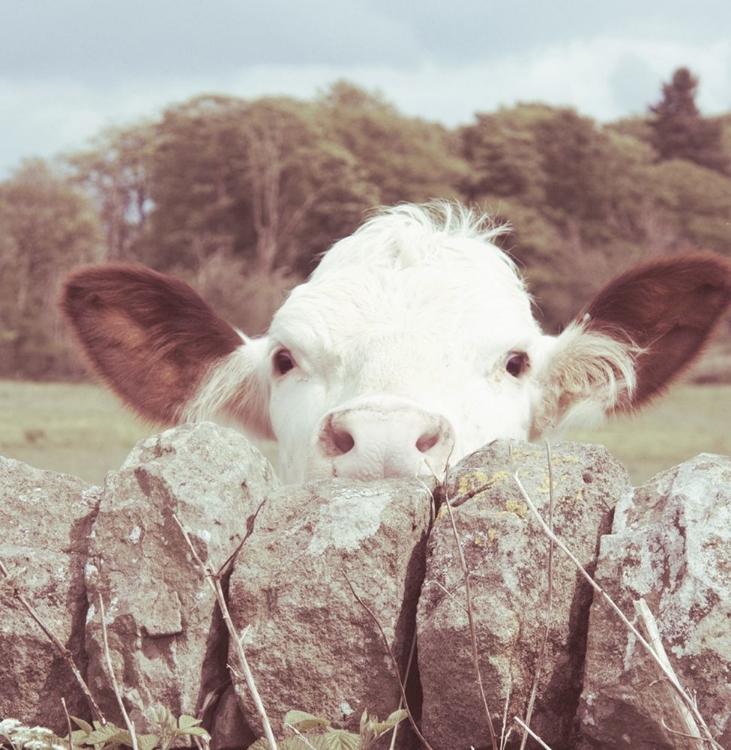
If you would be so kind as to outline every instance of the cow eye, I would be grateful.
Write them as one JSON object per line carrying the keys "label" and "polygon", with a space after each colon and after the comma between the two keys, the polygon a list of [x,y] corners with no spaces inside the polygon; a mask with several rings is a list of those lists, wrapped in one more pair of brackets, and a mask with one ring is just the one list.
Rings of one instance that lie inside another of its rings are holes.
{"label": "cow eye", "polygon": [[293,357],[289,351],[285,349],[281,349],[274,354],[273,361],[275,372],[280,376],[285,374],[295,367],[295,362]]}
{"label": "cow eye", "polygon": [[528,364],[528,358],[527,354],[520,352],[512,352],[508,357],[505,367],[507,372],[512,376],[518,378],[526,371]]}

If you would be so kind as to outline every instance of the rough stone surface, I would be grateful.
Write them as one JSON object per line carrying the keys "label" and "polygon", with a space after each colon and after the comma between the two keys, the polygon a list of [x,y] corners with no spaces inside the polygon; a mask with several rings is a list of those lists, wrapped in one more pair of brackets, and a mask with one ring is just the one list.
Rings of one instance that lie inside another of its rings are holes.
{"label": "rough stone surface", "polygon": [[[97,505],[100,489],[70,476],[34,469],[18,461],[0,458],[0,558],[21,590],[53,633],[69,649],[80,668],[84,669],[86,660],[83,649],[83,626],[86,610],[84,571],[88,534]],[[65,698],[70,712],[78,716],[88,716],[89,712],[83,695],[66,662],[37,625],[6,588],[0,607],[0,718],[14,718],[30,725],[42,724],[65,734],[66,722],[60,698]]]}
{"label": "rough stone surface", "polygon": [[278,483],[268,462],[241,434],[206,423],[178,427],[138,443],[119,471],[108,474],[92,535],[86,578],[89,608],[86,630],[90,685],[108,716],[118,715],[103,654],[98,599],[103,596],[111,657],[118,677],[124,684],[123,693],[137,726],[146,726],[154,705],[160,702],[176,714],[195,714],[209,692],[220,688],[229,678],[225,666],[227,639],[211,588],[199,574],[181,532],[173,519],[174,513],[190,533],[199,555],[218,568],[244,539],[248,519]]}
{"label": "rough stone surface", "polygon": [[[682,685],[697,697],[698,706],[715,739],[724,747],[731,747],[731,458],[704,454],[654,478],[625,497],[617,507],[612,534],[602,540],[596,580],[632,621],[634,617],[634,601],[644,597],[656,620],[665,649]],[[663,727],[685,731],[659,669],[623,624],[606,607],[597,603],[592,606],[584,692],[581,699],[580,715],[583,738],[580,748],[685,747],[683,740]]]}
{"label": "rough stone surface", "polygon": [[[244,750],[260,728],[244,683],[230,687],[226,661],[236,663],[211,591],[200,576],[172,516],[176,514],[190,531],[198,552],[217,567],[236,549],[260,503],[267,498],[235,563],[228,593],[232,614],[245,639],[249,661],[278,735],[285,711],[300,708],[355,730],[364,707],[383,718],[397,707],[400,695],[378,627],[350,590],[345,575],[381,624],[403,672],[414,628],[418,629],[421,693],[414,689],[414,707],[422,709],[423,729],[434,750],[490,748],[474,675],[463,575],[449,516],[442,507],[427,545],[431,513],[430,493],[421,483],[397,480],[365,484],[338,480],[301,487],[281,487],[268,464],[240,434],[209,424],[177,428],[138,444],[119,472],[110,472],[103,491],[71,477],[35,470],[16,461],[0,459],[0,557],[48,624],[71,651],[109,717],[119,722],[101,649],[98,595],[105,601],[112,659],[135,723],[143,732],[150,709],[160,702],[177,714],[204,711],[214,750]],[[718,743],[731,748],[731,458],[703,455],[631,491],[625,471],[597,446],[559,445],[552,449],[554,528],[590,572],[595,568],[599,535],[603,534],[596,578],[627,614],[641,596],[655,615],[668,655],[682,683],[692,692]],[[530,513],[512,477],[514,466],[546,519],[550,487],[544,447],[514,443],[512,464],[507,443],[497,443],[463,461],[449,476],[443,490],[453,504],[460,543],[469,568],[482,674],[497,734],[508,695],[508,716],[524,716],[546,623],[549,542]],[[553,609],[531,727],[555,750],[683,746],[683,740],[662,726],[683,730],[661,673],[610,611],[592,599],[591,590],[560,550],[554,550]],[[90,716],[68,667],[34,622],[5,594],[0,615],[0,715],[66,732],[60,698],[65,696],[72,714]],[[517,748],[520,734],[514,729],[506,748]],[[402,732],[399,748],[409,747],[409,731]]]}
{"label": "rough stone surface", "polygon": [[[246,655],[275,732],[281,732],[283,717],[289,709],[304,710],[356,731],[364,708],[383,719],[398,707],[401,693],[378,626],[352,593],[345,576],[379,621],[403,673],[412,639],[416,604],[423,573],[424,549],[431,513],[431,498],[426,488],[416,481],[396,480],[367,483],[335,480],[302,487],[287,487],[258,514],[255,531],[239,554],[230,585],[230,606],[236,627],[246,632]],[[256,713],[243,681],[236,686],[248,723],[260,729]]]}
{"label": "rough stone surface", "polygon": [[[467,458],[449,474],[446,485],[460,541],[470,575],[471,595],[483,683],[496,734],[500,738],[504,706],[509,695],[508,717],[525,716],[547,619],[549,541],[529,510],[513,478],[514,468],[545,520],[549,518],[549,474],[545,447],[515,442],[511,461],[508,442],[498,442]],[[423,732],[436,750],[491,747],[487,725],[476,682],[466,604],[464,577],[449,516],[444,505],[437,516],[428,547],[427,567],[417,617],[420,674],[423,692]],[[571,746],[575,711],[580,694],[591,591],[568,558],[557,548],[553,556],[553,605],[548,639],[539,679],[532,728],[555,750]],[[608,532],[612,510],[618,498],[630,489],[627,472],[601,447],[559,443],[552,450],[553,496],[553,524],[556,532],[587,569],[593,570],[600,534]],[[521,739],[515,730],[507,747],[517,747]]]}

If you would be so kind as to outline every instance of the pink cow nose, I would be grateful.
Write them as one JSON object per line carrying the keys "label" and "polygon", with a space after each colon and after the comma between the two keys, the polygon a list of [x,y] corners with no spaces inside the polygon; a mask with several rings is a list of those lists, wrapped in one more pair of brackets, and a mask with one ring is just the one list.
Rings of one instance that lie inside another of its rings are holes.
{"label": "pink cow nose", "polygon": [[319,446],[326,459],[332,462],[334,475],[367,481],[380,478],[443,475],[454,445],[453,429],[448,420],[440,415],[428,412],[410,404],[374,401],[361,403],[350,408],[345,408],[327,415],[320,431]]}

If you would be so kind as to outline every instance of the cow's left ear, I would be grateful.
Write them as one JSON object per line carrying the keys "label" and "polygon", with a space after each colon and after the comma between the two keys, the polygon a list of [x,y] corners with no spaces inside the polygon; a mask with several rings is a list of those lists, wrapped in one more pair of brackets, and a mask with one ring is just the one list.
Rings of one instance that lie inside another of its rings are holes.
{"label": "cow's left ear", "polygon": [[713,254],[696,254],[682,257],[661,259],[646,263],[620,275],[601,290],[580,315],[556,340],[548,360],[538,373],[542,394],[533,425],[533,436],[537,437],[560,424],[593,422],[607,414],[632,411],[659,394],[698,357],[716,325],[731,302],[731,261]]}
{"label": "cow's left ear", "polygon": [[138,265],[112,264],[78,269],[65,282],[60,301],[65,318],[93,369],[125,403],[146,419],[167,424],[216,418],[220,415],[238,420],[250,431],[266,437],[272,436],[268,413],[266,387],[258,375],[266,361],[266,341],[247,339],[218,315],[193,289],[181,281]]}

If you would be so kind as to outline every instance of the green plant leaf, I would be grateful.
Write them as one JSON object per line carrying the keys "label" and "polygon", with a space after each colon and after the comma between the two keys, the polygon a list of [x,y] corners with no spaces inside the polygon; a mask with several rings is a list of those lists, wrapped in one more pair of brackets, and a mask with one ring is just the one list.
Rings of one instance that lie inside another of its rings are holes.
{"label": "green plant leaf", "polygon": [[330,727],[330,722],[326,719],[302,711],[292,710],[287,712],[284,719],[284,725],[295,727],[301,732],[305,733],[313,729],[320,728],[326,728]]}
{"label": "green plant leaf", "polygon": [[400,709],[391,713],[384,723],[386,723],[391,726],[395,726],[403,720],[407,718],[408,712],[404,709]]}
{"label": "green plant leaf", "polygon": [[[359,744],[358,737],[342,730],[330,730],[324,734],[295,736],[277,742],[278,750],[326,750],[358,750]],[[248,750],[271,750],[266,738],[259,738]]]}
{"label": "green plant leaf", "polygon": [[[311,750],[300,737],[291,737],[284,740],[278,741],[277,744],[278,750]],[[266,738],[260,738],[253,744],[247,750],[270,750],[270,746]]]}
{"label": "green plant leaf", "polygon": [[178,734],[189,736],[194,736],[198,737],[209,738],[209,734],[204,728],[200,727],[191,727],[184,730],[179,730]]}
{"label": "green plant leaf", "polygon": [[120,743],[132,747],[133,743],[132,741],[132,737],[129,731],[125,729],[122,729],[115,735],[111,738],[112,742]]}
{"label": "green plant leaf", "polygon": [[86,741],[87,744],[98,744],[112,742],[116,740],[120,742],[120,737],[125,730],[123,730],[111,723],[109,723],[104,726],[97,728],[92,732],[88,734]]}
{"label": "green plant leaf", "polygon": [[374,717],[370,720],[369,725],[375,736],[379,736],[393,728],[404,719],[406,718],[408,714],[403,708],[394,712],[384,721],[380,722]]}
{"label": "green plant leaf", "polygon": [[171,732],[178,728],[178,723],[175,717],[168,707],[158,703],[155,707],[155,718],[158,726],[161,730]]}
{"label": "green plant leaf", "polygon": [[[82,729],[76,729],[71,734],[71,741],[74,746],[79,746],[85,744],[89,733]],[[68,742],[68,735],[62,739],[66,742]]]}
{"label": "green plant leaf", "polygon": [[288,738],[278,744],[279,750],[311,750],[310,744],[317,750],[320,750],[318,746],[312,742],[322,735],[312,737],[308,737],[306,740],[299,736]]}
{"label": "green plant leaf", "polygon": [[[90,724],[83,720],[73,716],[70,716],[71,720],[78,726],[80,730],[83,730],[87,735],[93,731],[93,727]],[[74,731],[73,734],[77,734]]]}
{"label": "green plant leaf", "polygon": [[159,739],[158,735],[152,734],[147,734],[143,735],[137,735],[137,742],[139,750],[153,750],[158,744]]}
{"label": "green plant leaf", "polygon": [[382,722],[375,716],[367,716],[365,710],[361,719],[360,726],[360,750],[368,750],[379,737],[391,730],[408,715],[406,710],[401,709],[392,712],[386,720]]}
{"label": "green plant leaf", "polygon": [[179,729],[183,730],[187,730],[192,727],[195,727],[201,724],[201,720],[191,716],[183,714],[178,720],[178,725]]}
{"label": "green plant leaf", "polygon": [[[317,750],[355,750],[359,750],[360,740],[359,736],[344,730],[331,730],[325,734],[309,739]],[[314,740],[318,741],[316,744]]]}

